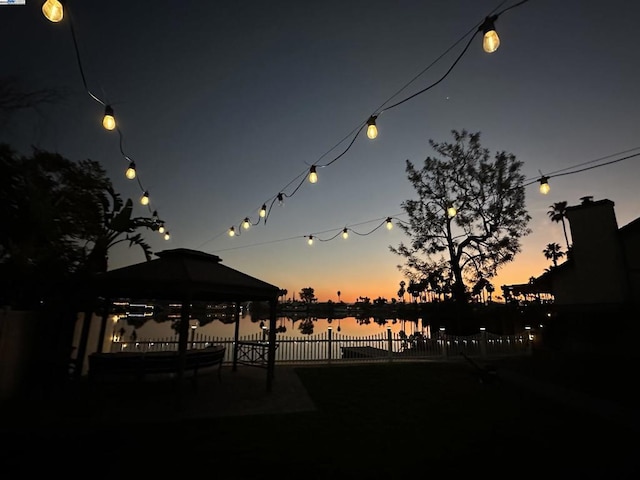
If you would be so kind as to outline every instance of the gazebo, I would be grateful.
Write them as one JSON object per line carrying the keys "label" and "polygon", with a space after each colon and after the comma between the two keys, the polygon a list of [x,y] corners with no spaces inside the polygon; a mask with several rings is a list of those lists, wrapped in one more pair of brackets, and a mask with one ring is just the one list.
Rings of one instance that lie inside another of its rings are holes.
{"label": "gazebo", "polygon": [[163,251],[154,254],[159,258],[99,274],[94,277],[91,286],[93,295],[105,298],[105,312],[102,318],[99,345],[103,344],[110,304],[115,299],[173,300],[181,303],[181,316],[179,325],[177,378],[180,383],[184,373],[184,366],[188,342],[190,313],[192,302],[235,302],[235,339],[233,356],[235,369],[238,352],[238,344],[240,303],[249,301],[260,302],[268,302],[270,307],[270,321],[267,352],[267,391],[271,391],[274,375],[276,316],[279,288],[263,281],[221,264],[220,256],[183,248]]}

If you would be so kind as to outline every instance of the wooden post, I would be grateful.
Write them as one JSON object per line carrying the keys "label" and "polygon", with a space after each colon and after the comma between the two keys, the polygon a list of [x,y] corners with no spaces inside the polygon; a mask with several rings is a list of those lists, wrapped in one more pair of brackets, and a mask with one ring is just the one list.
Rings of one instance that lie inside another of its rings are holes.
{"label": "wooden post", "polygon": [[446,336],[444,327],[440,327],[440,337],[442,344],[442,355],[445,360],[448,357],[447,346]]}
{"label": "wooden post", "polygon": [[232,371],[237,371],[238,348],[239,332],[239,323],[240,303],[238,300],[236,303],[234,323],[234,335],[233,354]]}
{"label": "wooden post", "polygon": [[387,331],[388,349],[388,356],[390,363],[393,359],[393,339],[392,335],[393,335],[390,327],[387,327]]}
{"label": "wooden post", "polygon": [[487,333],[485,327],[481,327],[480,329],[481,337],[480,344],[481,356],[484,358],[488,357],[487,356]]}
{"label": "wooden post", "polygon": [[332,328],[330,325],[328,328],[328,349],[327,353],[328,363],[330,364],[332,360]]}

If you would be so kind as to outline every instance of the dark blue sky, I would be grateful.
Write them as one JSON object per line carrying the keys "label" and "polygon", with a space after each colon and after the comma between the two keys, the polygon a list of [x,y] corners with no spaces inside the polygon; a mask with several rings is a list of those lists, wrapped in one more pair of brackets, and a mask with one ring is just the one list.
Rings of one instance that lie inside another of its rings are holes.
{"label": "dark blue sky", "polygon": [[[155,251],[171,248],[194,248],[219,255],[225,264],[294,292],[311,285],[321,300],[335,299],[339,289],[345,302],[361,296],[393,298],[403,277],[395,266],[403,261],[387,249],[405,239],[399,229],[371,231],[387,217],[401,214],[400,202],[415,196],[404,172],[406,158],[418,164],[431,153],[427,140],[450,141],[452,129],[480,131],[482,144],[491,151],[507,150],[524,162],[524,174],[531,180],[579,165],[593,165],[624,156],[618,153],[640,147],[637,107],[640,103],[639,3],[620,0],[531,0],[504,13],[496,23],[502,46],[493,54],[483,53],[479,34],[451,73],[435,87],[396,108],[385,111],[378,119],[379,137],[370,142],[362,132],[347,152],[327,168],[320,168],[318,184],[304,184],[280,207],[275,203],[266,225],[261,223],[231,240],[225,232],[248,216],[256,222],[259,207],[281,191],[292,191],[311,164],[326,164],[347,148],[351,133],[421,71],[425,71],[387,106],[441,79],[469,39],[465,37],[488,13],[519,3],[491,1],[280,1],[150,2],[69,0],[68,5],[89,90],[114,107],[126,154],[136,162],[140,179],[173,236],[168,243],[152,232],[147,235]],[[13,75],[33,89],[56,87],[69,92],[63,103],[15,117],[0,133],[0,139],[27,154],[31,145],[58,152],[73,160],[88,158],[102,162],[123,197],[139,198],[140,187],[122,176],[128,162],[120,155],[118,133],[105,131],[100,124],[103,108],[84,90],[68,20],[52,25],[40,14],[41,1],[28,1],[26,6],[0,6],[0,34],[3,40],[2,75]],[[549,266],[541,251],[550,242],[564,243],[561,226],[550,222],[546,213],[550,204],[566,199],[573,206],[584,195],[614,200],[620,227],[639,216],[638,161],[636,157],[607,166],[551,179],[551,193],[542,197],[534,184],[526,192],[533,233],[523,240],[523,253],[501,271],[494,284],[523,283]],[[111,269],[144,260],[141,251],[122,248],[111,255]],[[328,239],[346,227],[353,229],[351,237],[307,245],[305,235]],[[464,36],[463,40],[431,67],[426,68]],[[615,154],[602,162],[586,163]]]}

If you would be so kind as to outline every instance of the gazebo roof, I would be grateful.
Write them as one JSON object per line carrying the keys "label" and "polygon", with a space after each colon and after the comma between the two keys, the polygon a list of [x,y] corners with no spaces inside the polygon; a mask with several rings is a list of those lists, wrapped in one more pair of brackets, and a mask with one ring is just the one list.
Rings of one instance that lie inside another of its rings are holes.
{"label": "gazebo roof", "polygon": [[156,253],[157,259],[109,271],[95,276],[93,286],[98,295],[103,296],[126,298],[171,299],[181,299],[187,296],[192,300],[241,302],[246,301],[265,301],[277,299],[279,291],[278,287],[221,264],[221,260],[218,256],[194,250],[180,248]]}

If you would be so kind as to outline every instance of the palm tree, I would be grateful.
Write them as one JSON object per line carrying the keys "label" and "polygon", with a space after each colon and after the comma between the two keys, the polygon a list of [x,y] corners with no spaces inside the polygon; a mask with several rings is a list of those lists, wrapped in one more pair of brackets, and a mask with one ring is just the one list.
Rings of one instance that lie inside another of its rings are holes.
{"label": "palm tree", "polygon": [[557,263],[560,258],[564,257],[565,253],[561,250],[561,246],[557,243],[549,243],[543,251],[543,253],[547,259],[551,259],[554,267],[557,267]]}
{"label": "palm tree", "polygon": [[92,229],[86,232],[86,236],[89,247],[85,269],[90,274],[107,272],[108,266],[108,253],[111,248],[120,243],[127,242],[131,246],[138,246],[142,249],[147,261],[151,260],[151,248],[144,240],[141,233],[134,233],[141,228],[146,228],[152,230],[157,230],[159,223],[157,219],[149,217],[132,217],[133,203],[130,198],[123,202],[119,194],[115,192],[111,186],[107,186],[104,191],[109,194],[97,199],[99,204],[102,217],[97,229]]}
{"label": "palm tree", "polygon": [[552,221],[557,222],[561,222],[562,224],[565,239],[568,251],[570,248],[565,221],[566,215],[567,201],[563,201],[552,204],[549,208],[551,209],[547,213]]}
{"label": "palm tree", "polygon": [[405,288],[406,284],[406,283],[403,279],[399,284],[400,288],[397,293],[399,298],[401,298],[403,303],[404,303],[404,296],[406,292]]}
{"label": "palm tree", "polygon": [[337,292],[338,302],[340,302],[341,293],[342,292],[338,290]]}
{"label": "palm tree", "polygon": [[282,302],[286,301],[286,295],[288,294],[288,290],[286,289],[279,289],[279,290],[278,294],[281,299],[280,301]]}

